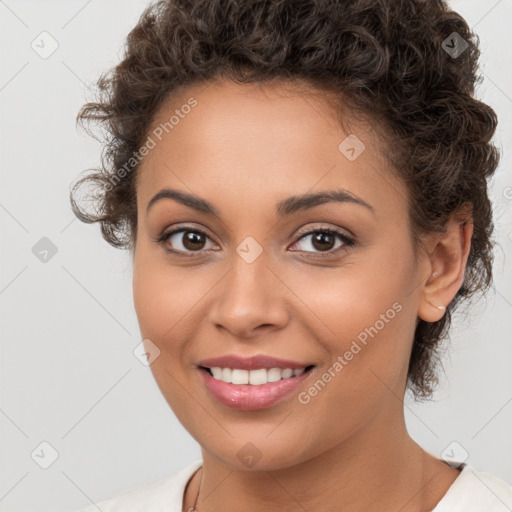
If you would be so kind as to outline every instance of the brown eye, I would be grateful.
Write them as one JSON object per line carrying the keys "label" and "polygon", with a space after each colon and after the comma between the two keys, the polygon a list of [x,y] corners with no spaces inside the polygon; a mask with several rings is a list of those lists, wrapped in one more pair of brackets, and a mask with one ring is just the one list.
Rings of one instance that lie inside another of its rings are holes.
{"label": "brown eye", "polygon": [[163,235],[159,241],[166,246],[171,246],[166,248],[173,252],[199,252],[205,249],[206,243],[210,238],[204,233],[198,230],[184,229],[179,229]]}
{"label": "brown eye", "polygon": [[328,250],[332,249],[337,239],[331,233],[320,232],[313,235],[312,240],[312,246],[321,251]]}
{"label": "brown eye", "polygon": [[[332,229],[316,229],[301,236],[294,246],[303,242],[303,248],[297,250],[305,252],[335,253],[339,249],[347,248],[354,245],[354,241],[347,235]],[[311,248],[314,250],[307,250]],[[338,245],[335,244],[339,241]]]}
{"label": "brown eye", "polygon": [[185,247],[190,250],[198,250],[203,248],[205,243],[205,239],[204,235],[197,232],[186,231],[182,238],[182,242]]}

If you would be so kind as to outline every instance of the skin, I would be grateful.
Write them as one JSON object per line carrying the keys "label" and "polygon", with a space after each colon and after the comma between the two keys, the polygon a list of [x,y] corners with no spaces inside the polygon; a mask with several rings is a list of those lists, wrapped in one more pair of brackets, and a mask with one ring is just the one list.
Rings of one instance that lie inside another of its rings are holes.
{"label": "skin", "polygon": [[[452,221],[445,237],[435,234],[425,238],[425,250],[415,254],[411,238],[405,185],[392,175],[380,153],[385,147],[371,131],[371,123],[352,120],[351,130],[367,147],[355,161],[349,161],[337,148],[348,134],[341,129],[323,95],[313,90],[306,96],[283,82],[268,84],[238,84],[225,80],[190,86],[160,108],[151,129],[164,122],[192,96],[198,103],[144,158],[138,170],[136,187],[138,214],[137,240],[133,255],[133,286],[135,307],[142,335],[161,351],[150,367],[162,394],[182,424],[201,446],[204,465],[188,483],[182,509],[193,507],[201,484],[196,510],[202,511],[321,510],[364,511],[368,510],[414,512],[433,509],[460,473],[421,448],[406,432],[403,401],[410,350],[418,318],[433,323],[445,313],[432,305],[448,305],[462,284],[473,228],[471,222]],[[206,389],[196,367],[198,360],[234,353],[244,356],[263,354],[317,365],[298,391],[272,407],[258,411],[236,411],[217,402]],[[402,308],[307,405],[299,402],[297,393],[308,389],[351,345],[352,341],[398,301]],[[290,196],[342,187],[372,205],[373,211],[354,203],[326,203],[281,219],[275,216],[275,204]],[[208,199],[221,213],[220,219],[165,198],[146,210],[149,199],[166,186]],[[336,236],[325,249],[333,254],[324,258],[314,257],[324,251],[313,244],[314,233],[300,239],[299,229],[311,230],[332,227],[355,238],[355,245],[347,248]],[[154,239],[183,223],[208,235],[196,246],[184,245],[183,232],[160,244]],[[250,235],[264,250],[250,265],[235,250]],[[236,455],[246,443],[252,443],[262,456],[250,469]],[[171,245],[186,256],[165,252]]]}

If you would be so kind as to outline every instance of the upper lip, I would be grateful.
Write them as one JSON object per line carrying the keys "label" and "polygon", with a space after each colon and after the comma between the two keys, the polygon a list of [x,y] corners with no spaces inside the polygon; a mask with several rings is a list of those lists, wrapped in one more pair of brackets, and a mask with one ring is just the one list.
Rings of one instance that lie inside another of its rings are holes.
{"label": "upper lip", "polygon": [[301,369],[312,365],[309,363],[304,363],[288,360],[262,355],[257,355],[246,358],[234,354],[202,360],[197,365],[210,368],[215,367],[250,370],[275,368],[286,369]]}

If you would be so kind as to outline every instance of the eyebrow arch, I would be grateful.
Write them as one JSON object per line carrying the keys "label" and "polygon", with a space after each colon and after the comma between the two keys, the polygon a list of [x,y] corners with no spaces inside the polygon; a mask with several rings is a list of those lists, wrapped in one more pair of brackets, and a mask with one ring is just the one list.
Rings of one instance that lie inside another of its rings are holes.
{"label": "eyebrow arch", "polygon": [[[292,214],[298,211],[306,210],[325,203],[334,202],[349,203],[363,206],[368,209],[375,215],[374,208],[364,200],[356,196],[348,190],[340,188],[341,189],[323,191],[319,192],[293,196],[279,202],[276,206],[276,215],[281,218]],[[174,189],[168,188],[164,188],[152,197],[146,208],[146,213],[158,201],[164,199],[171,199],[200,212],[212,215],[220,218],[220,211],[210,202],[195,195]]]}
{"label": "eyebrow arch", "polygon": [[345,189],[339,188],[339,189],[301,195],[292,196],[280,202],[276,206],[276,213],[278,217],[283,217],[294,213],[301,210],[306,210],[325,203],[332,202],[348,203],[360,205],[365,207],[371,211],[375,216],[374,208],[362,199]]}

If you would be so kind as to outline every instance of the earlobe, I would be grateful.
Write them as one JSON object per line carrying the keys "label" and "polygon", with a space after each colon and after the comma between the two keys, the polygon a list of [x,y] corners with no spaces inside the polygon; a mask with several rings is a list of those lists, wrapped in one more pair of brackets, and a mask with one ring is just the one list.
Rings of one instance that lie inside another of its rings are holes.
{"label": "earlobe", "polygon": [[437,309],[444,312],[446,310],[446,306],[442,305],[439,305],[437,306],[431,302],[431,301],[427,299],[428,303]]}
{"label": "earlobe", "polygon": [[[423,320],[430,323],[435,322],[441,319],[444,315],[446,311],[446,306],[441,303],[432,302],[435,300],[442,300],[440,299],[435,299],[436,295],[433,293],[428,294],[426,290],[421,299],[420,308],[418,312],[418,316]],[[434,272],[430,278],[431,279],[440,274],[438,272]]]}
{"label": "earlobe", "polygon": [[449,223],[445,233],[437,235],[433,240],[433,248],[428,255],[430,268],[435,270],[431,275],[422,288],[418,313],[418,317],[427,322],[436,322],[444,316],[447,306],[453,299],[463,283],[466,264],[470,250],[473,231],[473,222],[469,212],[462,216],[457,214]]}

